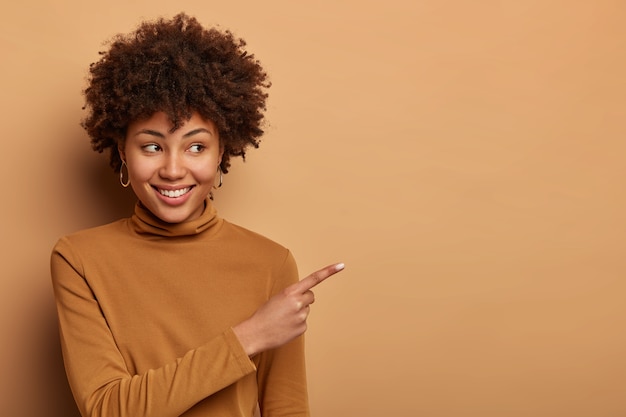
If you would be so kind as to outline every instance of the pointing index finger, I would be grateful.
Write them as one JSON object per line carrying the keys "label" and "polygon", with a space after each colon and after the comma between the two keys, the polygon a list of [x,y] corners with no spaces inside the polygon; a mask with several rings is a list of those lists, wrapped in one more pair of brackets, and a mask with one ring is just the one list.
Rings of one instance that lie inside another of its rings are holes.
{"label": "pointing index finger", "polygon": [[345,266],[342,262],[337,264],[333,264],[314,272],[303,279],[294,285],[294,290],[303,293],[311,289],[325,280],[336,273],[344,269]]}

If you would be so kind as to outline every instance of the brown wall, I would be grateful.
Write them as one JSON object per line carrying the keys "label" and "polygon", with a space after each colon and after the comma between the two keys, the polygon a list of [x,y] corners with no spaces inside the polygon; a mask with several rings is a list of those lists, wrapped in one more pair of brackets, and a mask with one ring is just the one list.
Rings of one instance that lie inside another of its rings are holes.
{"label": "brown wall", "polygon": [[248,40],[250,48],[265,64],[273,80],[268,117],[271,123],[261,148],[233,168],[216,198],[221,215],[291,247],[303,274],[333,261],[345,261],[348,269],[319,288],[307,338],[312,410],[317,417],[373,416],[472,416],[609,417],[626,415],[626,302],[626,217],[626,24],[626,3],[619,1],[388,1],[248,2],[166,1],[39,1],[0,6],[0,113],[2,120],[2,233],[0,414],[9,417],[77,417],[62,370],[48,270],[49,250],[60,235],[117,218],[127,213],[133,198],[119,187],[104,158],[92,153],[80,126],[83,79],[103,40],[120,31],[129,31],[139,20],[186,10],[208,24],[218,23]]}

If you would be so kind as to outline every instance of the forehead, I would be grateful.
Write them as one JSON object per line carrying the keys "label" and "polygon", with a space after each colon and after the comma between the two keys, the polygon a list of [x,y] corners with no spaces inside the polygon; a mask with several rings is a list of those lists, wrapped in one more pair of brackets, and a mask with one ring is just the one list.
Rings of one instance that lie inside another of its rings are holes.
{"label": "forehead", "polygon": [[176,128],[172,121],[165,112],[156,112],[150,116],[133,121],[129,125],[127,131],[127,136],[133,135],[144,130],[148,130],[161,133],[164,136],[175,136],[184,135],[191,131],[200,129],[205,130],[212,135],[217,136],[218,132],[217,128],[214,122],[208,119],[203,118],[196,112],[192,112],[191,117],[187,120],[183,120],[181,124]]}

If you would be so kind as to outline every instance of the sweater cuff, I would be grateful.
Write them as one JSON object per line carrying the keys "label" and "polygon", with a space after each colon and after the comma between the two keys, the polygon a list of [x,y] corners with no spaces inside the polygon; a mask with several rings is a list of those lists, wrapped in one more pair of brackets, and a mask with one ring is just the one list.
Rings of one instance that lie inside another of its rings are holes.
{"label": "sweater cuff", "polygon": [[230,348],[235,360],[238,363],[243,374],[247,374],[252,372],[256,372],[257,369],[254,363],[246,353],[244,349],[239,340],[235,334],[232,328],[227,329],[223,335],[226,342]]}

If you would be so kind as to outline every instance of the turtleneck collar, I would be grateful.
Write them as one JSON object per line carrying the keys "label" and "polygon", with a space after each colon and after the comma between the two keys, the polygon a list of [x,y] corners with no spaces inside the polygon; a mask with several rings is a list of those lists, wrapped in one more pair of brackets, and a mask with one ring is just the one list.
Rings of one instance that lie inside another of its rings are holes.
{"label": "turtleneck collar", "polygon": [[210,229],[217,230],[222,223],[222,219],[217,216],[217,212],[208,197],[205,201],[205,206],[201,215],[196,219],[180,223],[168,223],[161,220],[153,214],[139,202],[135,206],[134,213],[130,220],[131,226],[136,233],[141,234],[147,234],[165,237],[171,237],[197,235],[202,233]]}

